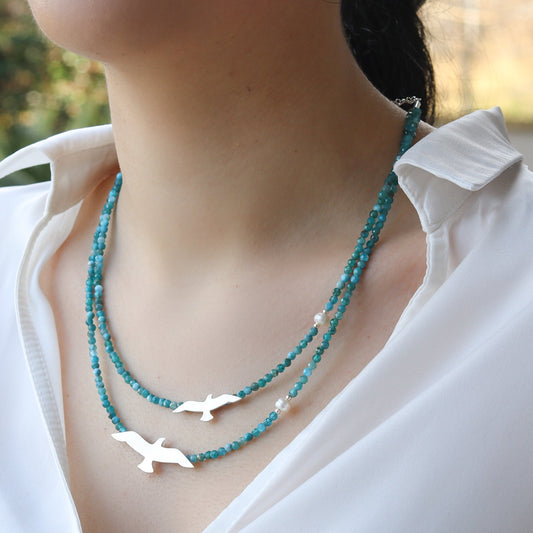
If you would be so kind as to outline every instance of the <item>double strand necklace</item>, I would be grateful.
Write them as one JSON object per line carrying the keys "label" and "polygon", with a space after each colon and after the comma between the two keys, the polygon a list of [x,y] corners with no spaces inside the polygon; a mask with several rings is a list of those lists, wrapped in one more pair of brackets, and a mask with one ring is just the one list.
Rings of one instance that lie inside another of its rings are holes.
{"label": "double strand necklace", "polygon": [[[101,403],[117,432],[112,434],[112,438],[126,443],[145,459],[137,466],[146,473],[153,473],[153,462],[178,464],[191,469],[195,464],[222,457],[241,448],[251,441],[259,437],[277,421],[281,415],[289,410],[291,402],[308,382],[327,350],[340,322],[343,318],[363,271],[378,240],[398,187],[397,175],[391,170],[387,177],[341,276],[324,308],[314,316],[313,324],[309,331],[295,346],[280,363],[262,377],[233,394],[223,394],[216,397],[209,393],[204,401],[175,401],[152,393],[130,374],[115,349],[108,326],[104,306],[103,269],[107,235],[112,214],[117,201],[122,183],[122,173],[118,173],[103,209],[94,235],[91,254],[89,258],[85,308],[88,331],[89,353],[95,382]],[[321,328],[328,326],[303,372],[285,397],[277,399],[273,410],[251,430],[232,442],[228,442],[216,449],[197,453],[186,454],[176,448],[163,447],[164,438],[159,438],[153,443],[148,442],[136,432],[127,429],[110,401],[101,371],[96,341],[97,329],[103,340],[105,349],[117,372],[138,395],[153,404],[169,409],[177,413],[188,411],[202,413],[201,421],[213,420],[212,411],[229,404],[234,404],[264,388],[289,367],[292,363],[313,341]],[[412,144],[421,116],[420,99],[415,96],[394,101],[399,106],[407,104],[412,106],[406,115],[400,147],[395,162],[403,155]]]}

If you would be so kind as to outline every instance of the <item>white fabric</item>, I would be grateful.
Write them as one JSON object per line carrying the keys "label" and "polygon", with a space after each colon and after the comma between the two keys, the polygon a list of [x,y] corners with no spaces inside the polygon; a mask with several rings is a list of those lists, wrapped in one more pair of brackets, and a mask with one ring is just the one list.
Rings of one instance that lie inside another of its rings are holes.
{"label": "white fabric", "polygon": [[[414,533],[533,532],[533,409],[532,405],[533,347],[533,178],[508,140],[499,109],[475,113],[435,131],[408,151],[396,165],[401,186],[414,204],[427,235],[428,267],[424,282],[410,302],[384,349],[258,476],[207,529],[205,533],[234,532],[405,532]],[[0,176],[30,165],[51,162],[53,183],[0,189],[0,400],[4,406],[0,422],[0,532],[76,532],[82,530],[68,487],[59,355],[53,315],[37,284],[40,268],[68,236],[82,200],[101,174],[116,158],[110,125],[61,134],[21,150],[0,164]]]}

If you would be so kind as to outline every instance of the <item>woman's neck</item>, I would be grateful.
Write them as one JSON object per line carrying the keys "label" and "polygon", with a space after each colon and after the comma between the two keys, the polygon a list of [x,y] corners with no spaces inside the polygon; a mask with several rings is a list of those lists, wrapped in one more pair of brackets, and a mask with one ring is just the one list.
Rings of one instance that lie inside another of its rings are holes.
{"label": "woman's neck", "polygon": [[268,253],[276,245],[298,247],[307,236],[320,234],[320,230],[354,232],[364,221],[396,153],[401,134],[402,114],[377,94],[357,68],[341,33],[338,6],[323,2],[321,14],[307,12],[300,7],[286,8],[282,16],[270,7],[238,15],[243,19],[233,23],[231,33],[218,25],[201,29],[210,38],[184,35],[178,47],[167,42],[109,63],[106,67],[115,137],[124,183],[117,209],[116,239],[124,244],[124,251],[140,250],[162,274],[205,260],[215,264],[231,254],[232,258]]}

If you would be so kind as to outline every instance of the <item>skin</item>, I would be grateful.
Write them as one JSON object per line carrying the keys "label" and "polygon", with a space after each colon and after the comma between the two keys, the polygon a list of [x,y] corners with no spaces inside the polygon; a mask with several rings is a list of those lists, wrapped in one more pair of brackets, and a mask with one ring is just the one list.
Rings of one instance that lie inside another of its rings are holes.
{"label": "skin", "polygon": [[[398,149],[404,114],[375,91],[353,61],[340,28],[338,5],[320,0],[268,1],[219,0],[179,1],[31,0],[32,10],[43,30],[60,45],[102,61],[105,65],[118,157],[125,178],[106,254],[106,304],[115,341],[130,370],[155,391],[177,399],[203,399],[208,392],[216,394],[238,390],[271,369],[306,331],[334,287]],[[423,277],[425,269],[425,238],[411,204],[399,192],[378,246],[324,364],[298,398],[285,422],[243,451],[189,472],[169,465],[148,476],[134,468],[141,458],[109,437],[113,430],[100,406],[87,367],[85,321],[82,307],[87,255],[100,210],[114,178],[106,175],[84,202],[70,237],[44,268],[40,282],[56,316],[61,355],[71,490],[85,531],[202,531],[379,351]],[[249,430],[293,384],[293,375],[277,382],[254,401],[220,413],[214,426],[200,423],[195,415],[173,415],[139,400],[112,376],[108,378],[115,405],[127,425],[152,441],[165,435],[167,445],[195,451],[217,447]],[[431,130],[423,125],[419,137]]]}

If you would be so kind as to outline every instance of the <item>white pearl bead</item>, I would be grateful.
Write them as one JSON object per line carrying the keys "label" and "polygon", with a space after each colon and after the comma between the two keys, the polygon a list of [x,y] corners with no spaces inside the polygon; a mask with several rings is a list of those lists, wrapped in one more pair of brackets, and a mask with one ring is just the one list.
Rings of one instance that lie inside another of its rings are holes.
{"label": "white pearl bead", "polygon": [[279,398],[276,402],[275,404],[276,408],[283,412],[287,412],[290,408],[290,405],[288,401],[282,398]]}
{"label": "white pearl bead", "polygon": [[314,315],[314,321],[317,326],[319,325],[321,326],[326,324],[327,320],[327,313],[325,312],[320,312]]}

